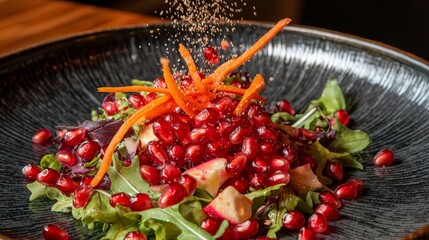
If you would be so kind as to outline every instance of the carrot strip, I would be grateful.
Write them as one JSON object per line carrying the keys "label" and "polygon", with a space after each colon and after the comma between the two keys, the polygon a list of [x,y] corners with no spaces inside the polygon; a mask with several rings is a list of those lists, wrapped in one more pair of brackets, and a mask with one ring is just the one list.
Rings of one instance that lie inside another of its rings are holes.
{"label": "carrot strip", "polygon": [[121,126],[112,139],[108,146],[104,155],[102,163],[95,176],[90,184],[93,187],[97,186],[100,182],[108,170],[111,164],[113,154],[117,146],[122,140],[128,131],[134,124],[136,122],[140,119],[145,117],[148,112],[152,111],[160,105],[169,100],[172,97],[169,95],[165,95],[156,99],[138,110],[125,121]]}
{"label": "carrot strip", "polygon": [[134,125],[144,125],[146,120],[152,119],[156,117],[160,116],[169,112],[172,112],[177,105],[174,101],[175,100],[170,99],[162,104],[154,111],[148,112],[145,117],[138,120]]}
{"label": "carrot strip", "polygon": [[180,44],[179,49],[179,51],[187,66],[188,66],[189,72],[194,84],[197,91],[201,93],[201,100],[205,102],[209,101],[210,100],[208,96],[207,92],[203,84],[197,68],[195,63],[188,49],[182,44]]}
{"label": "carrot strip", "polygon": [[238,57],[230,60],[226,62],[221,65],[211,74],[207,78],[203,80],[204,83],[217,82],[223,81],[227,74],[228,74],[238,67],[251,58],[262,48],[274,37],[287,25],[291,22],[292,19],[286,18],[281,20],[272,28],[265,34],[253,45]]}
{"label": "carrot strip", "polygon": [[[231,93],[243,96],[245,94],[246,90],[247,89],[243,89],[229,85],[219,84],[209,84],[211,85],[206,85],[206,88],[217,91]],[[259,95],[257,95],[253,98],[260,101],[266,102],[266,99]]]}
{"label": "carrot strip", "polygon": [[255,78],[253,80],[251,84],[244,94],[242,98],[237,106],[233,112],[233,114],[239,115],[240,114],[249,106],[252,100],[257,94],[261,89],[265,88],[265,83],[263,78],[261,74],[257,74]]}
{"label": "carrot strip", "polygon": [[166,94],[171,92],[167,89],[162,88],[158,88],[142,86],[123,86],[121,87],[102,87],[98,88],[98,92],[106,92],[110,93],[123,92],[151,92],[162,93]]}
{"label": "carrot strip", "polygon": [[175,82],[170,70],[168,61],[163,63],[164,78],[168,88],[169,89],[174,100],[177,104],[185,113],[191,117],[193,117],[195,114],[192,109],[192,108],[187,105],[190,102],[185,102],[184,99],[185,98],[181,91]]}

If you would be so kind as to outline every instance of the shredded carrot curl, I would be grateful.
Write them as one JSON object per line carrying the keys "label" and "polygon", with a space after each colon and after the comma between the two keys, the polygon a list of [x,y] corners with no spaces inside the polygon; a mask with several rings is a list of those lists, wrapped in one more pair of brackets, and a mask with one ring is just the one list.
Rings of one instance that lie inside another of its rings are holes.
{"label": "shredded carrot curl", "polygon": [[[206,85],[206,88],[217,91],[231,93],[243,96],[245,93],[246,89],[244,89],[236,87],[230,85],[218,84],[208,84],[210,85]],[[266,102],[266,99],[259,95],[257,95],[253,98],[255,99],[264,102]]]}
{"label": "shredded carrot curl", "polygon": [[125,92],[149,92],[162,93],[167,94],[171,92],[167,89],[163,88],[159,88],[142,86],[123,86],[121,87],[102,87],[98,88],[98,92],[106,92],[110,93]]}
{"label": "shredded carrot curl", "polygon": [[252,99],[256,96],[258,92],[264,88],[265,88],[265,83],[263,78],[261,74],[257,74],[255,78],[253,80],[251,84],[244,94],[243,96],[233,113],[237,115],[241,114],[251,103]]}

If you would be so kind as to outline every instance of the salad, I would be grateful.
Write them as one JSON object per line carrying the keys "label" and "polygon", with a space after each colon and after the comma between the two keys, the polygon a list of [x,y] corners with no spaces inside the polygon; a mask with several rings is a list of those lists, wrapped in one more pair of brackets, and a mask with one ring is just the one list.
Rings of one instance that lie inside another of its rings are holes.
{"label": "salad", "polygon": [[[367,133],[347,128],[349,120],[344,97],[337,81],[332,79],[328,81],[319,99],[313,100],[302,114],[297,114],[289,101],[283,100],[274,105],[267,102],[259,93],[265,86],[264,77],[258,74],[251,81],[247,72],[233,72],[253,56],[289,23],[291,19],[283,19],[240,56],[227,61],[207,76],[199,71],[190,53],[184,45],[180,45],[179,51],[188,68],[188,74],[171,72],[168,60],[162,59],[163,77],[150,81],[133,80],[132,86],[98,88],[99,92],[109,93],[105,98],[99,111],[93,111],[92,118],[75,127],[59,127],[53,140],[58,146],[58,151],[44,156],[38,164],[29,164],[23,168],[23,174],[29,182],[27,186],[31,192],[30,201],[45,196],[56,201],[50,209],[55,212],[70,213],[88,229],[102,228],[105,233],[104,239],[275,239],[296,231],[299,239],[315,239],[317,234],[328,230],[328,222],[340,219],[340,209],[343,205],[342,199],[351,200],[361,195],[364,185],[360,179],[345,179],[345,170],[350,168],[363,169],[357,155],[371,143]],[[44,227],[43,233],[44,239],[68,239],[68,233],[53,223]],[[47,142],[52,137],[48,129],[41,129],[32,137],[35,144]],[[384,163],[389,156],[384,153],[377,159]],[[216,57],[215,50],[210,48],[210,60]]]}

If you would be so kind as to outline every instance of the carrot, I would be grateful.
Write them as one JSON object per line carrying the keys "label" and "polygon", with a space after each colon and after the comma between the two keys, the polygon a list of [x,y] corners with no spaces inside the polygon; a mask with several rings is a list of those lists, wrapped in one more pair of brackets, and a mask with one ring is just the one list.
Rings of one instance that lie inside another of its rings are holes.
{"label": "carrot", "polygon": [[104,154],[103,161],[94,178],[90,184],[93,187],[97,186],[100,182],[108,170],[111,164],[113,154],[117,146],[121,141],[131,127],[138,121],[143,118],[151,111],[152,111],[160,105],[167,101],[172,97],[169,95],[165,95],[156,99],[138,110],[125,121],[121,126],[112,139],[107,148]]}
{"label": "carrot", "polygon": [[167,86],[170,91],[172,97],[177,104],[185,113],[191,117],[193,117],[195,114],[193,110],[189,105],[188,107],[189,101],[185,103],[184,98],[185,98],[178,86],[176,84],[170,70],[168,65],[170,64],[166,60],[163,64],[164,78]]}
{"label": "carrot", "polygon": [[[209,84],[205,86],[207,87],[206,88],[217,91],[231,93],[243,96],[245,93],[246,89],[243,89],[229,85],[219,84]],[[259,95],[257,95],[253,98],[260,101],[266,102],[266,99]]]}
{"label": "carrot", "polygon": [[102,87],[98,88],[98,92],[106,92],[110,93],[123,92],[149,92],[162,93],[167,94],[171,92],[167,89],[162,88],[158,88],[142,86],[123,86],[121,87]]}
{"label": "carrot", "polygon": [[228,74],[248,60],[252,57],[262,48],[274,37],[287,25],[291,22],[291,19],[287,18],[281,20],[272,28],[257,41],[257,42],[238,57],[230,60],[226,62],[221,65],[211,74],[203,81],[204,83],[217,82],[223,81],[227,74]]}
{"label": "carrot", "polygon": [[194,84],[197,91],[201,93],[201,95],[202,101],[206,102],[210,100],[208,96],[207,92],[203,84],[197,68],[195,63],[188,49],[182,44],[180,44],[179,49],[179,51],[187,66],[188,66],[189,72]]}
{"label": "carrot", "polygon": [[261,89],[265,88],[265,83],[263,78],[262,75],[258,74],[256,76],[249,87],[245,92],[242,98],[237,106],[233,112],[234,114],[238,115],[242,113],[250,104],[252,100],[257,94]]}
{"label": "carrot", "polygon": [[170,99],[157,107],[156,111],[152,111],[147,113],[145,117],[138,120],[134,125],[144,125],[146,120],[152,119],[158,116],[160,116],[169,112],[173,111],[176,106],[177,108],[177,104],[173,101],[175,100]]}

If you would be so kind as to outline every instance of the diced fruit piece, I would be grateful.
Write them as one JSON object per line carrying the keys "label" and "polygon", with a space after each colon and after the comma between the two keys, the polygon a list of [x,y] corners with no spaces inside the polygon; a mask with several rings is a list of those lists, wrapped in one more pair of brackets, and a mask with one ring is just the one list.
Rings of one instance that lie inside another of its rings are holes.
{"label": "diced fruit piece", "polygon": [[305,198],[306,195],[308,191],[317,191],[321,189],[322,185],[315,174],[313,172],[310,166],[310,164],[306,164],[306,165],[301,166],[294,169],[290,169],[289,171],[290,175],[290,183],[293,189],[297,192],[300,197]]}
{"label": "diced fruit piece", "polygon": [[157,141],[159,140],[155,134],[154,135],[152,124],[148,124],[150,125],[147,125],[141,129],[140,128],[139,134],[139,138],[138,136],[139,142],[139,148],[142,149],[146,149],[147,144],[152,141]]}
{"label": "diced fruit piece", "polygon": [[203,163],[193,168],[189,169],[182,174],[186,174],[194,178],[197,182],[197,187],[206,191],[213,196],[217,196],[216,195],[221,185],[231,176],[226,172],[225,167],[227,160],[224,158],[216,158]]}
{"label": "diced fruit piece", "polygon": [[239,192],[232,186],[229,186],[221,192],[215,199],[206,206],[203,210],[206,214],[217,219],[222,220],[227,220],[230,224],[234,225],[239,224],[247,220],[251,217],[252,213],[252,201]]}

